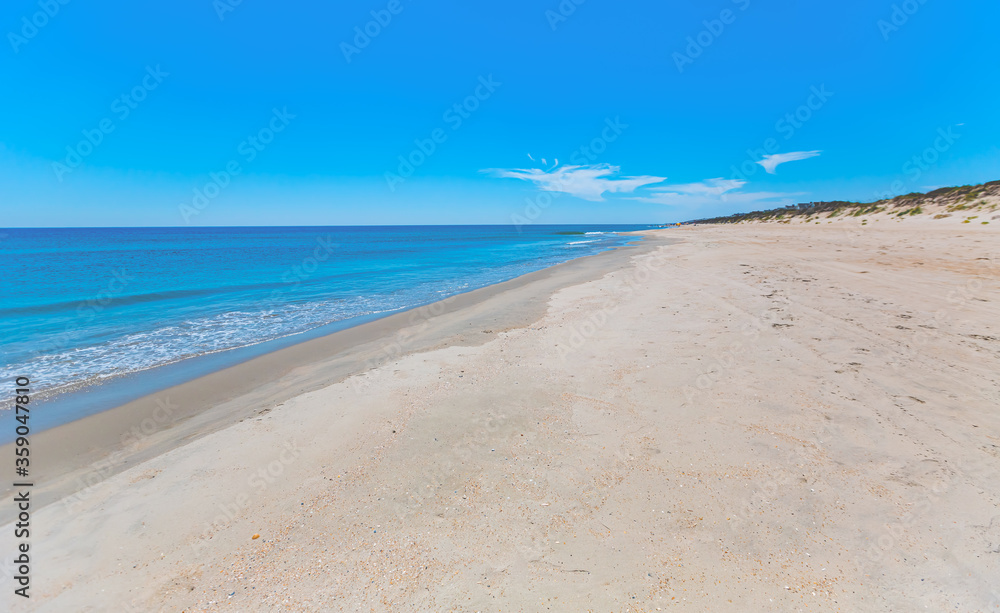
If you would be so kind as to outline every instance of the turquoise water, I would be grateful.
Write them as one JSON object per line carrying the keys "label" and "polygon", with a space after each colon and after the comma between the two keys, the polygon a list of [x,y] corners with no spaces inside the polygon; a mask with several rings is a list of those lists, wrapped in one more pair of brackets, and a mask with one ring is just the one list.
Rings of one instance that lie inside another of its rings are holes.
{"label": "turquoise water", "polygon": [[34,394],[80,387],[196,357],[296,336],[339,321],[348,325],[496,283],[577,257],[598,253],[633,239],[618,234],[651,226],[423,226],[405,227],[4,229],[0,253],[4,271],[0,307],[0,377],[30,376]]}

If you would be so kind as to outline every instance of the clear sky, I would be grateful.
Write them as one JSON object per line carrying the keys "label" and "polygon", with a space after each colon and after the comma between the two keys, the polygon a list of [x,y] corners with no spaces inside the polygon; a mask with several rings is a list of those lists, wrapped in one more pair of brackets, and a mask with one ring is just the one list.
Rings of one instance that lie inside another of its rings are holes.
{"label": "clear sky", "polygon": [[834,2],[759,0],[433,2],[428,0],[304,1],[177,0],[155,3],[115,0],[7,0],[0,21],[5,38],[0,54],[0,206],[6,226],[332,225],[454,223],[661,223],[812,200],[871,200],[889,194],[1000,179],[1000,4],[993,0],[845,0]]}

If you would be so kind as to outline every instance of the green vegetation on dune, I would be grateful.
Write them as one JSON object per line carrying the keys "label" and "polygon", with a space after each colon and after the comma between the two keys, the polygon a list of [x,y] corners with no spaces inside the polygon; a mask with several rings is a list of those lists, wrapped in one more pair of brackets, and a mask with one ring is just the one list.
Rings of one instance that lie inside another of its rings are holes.
{"label": "green vegetation on dune", "polygon": [[[779,208],[690,221],[684,224],[707,224],[740,223],[746,221],[776,221],[787,224],[794,218],[802,218],[805,222],[824,214],[828,219],[844,215],[857,217],[883,212],[902,217],[924,214],[924,206],[934,205],[943,206],[950,212],[987,207],[994,211],[998,205],[989,203],[985,197],[1000,198],[1000,180],[983,184],[941,188],[925,193],[914,192],[889,199],[866,203],[845,201],[815,202],[805,203]],[[935,215],[939,219],[948,215]]]}

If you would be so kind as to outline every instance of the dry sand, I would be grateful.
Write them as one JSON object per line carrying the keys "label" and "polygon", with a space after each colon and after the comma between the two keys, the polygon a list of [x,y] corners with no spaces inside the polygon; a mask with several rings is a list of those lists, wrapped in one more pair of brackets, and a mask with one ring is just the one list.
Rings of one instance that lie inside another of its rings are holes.
{"label": "dry sand", "polygon": [[[594,258],[572,283],[549,275],[549,293],[528,283],[424,320],[367,353],[403,354],[339,383],[317,385],[323,366],[302,367],[284,376],[311,381],[269,405],[284,378],[225,401],[242,421],[174,439],[173,447],[34,514],[34,597],[15,610],[62,611],[992,611],[1000,607],[1000,242],[996,225],[963,225],[913,218],[900,222],[727,226],[672,229],[639,249]],[[529,294],[537,304],[530,316],[512,317]],[[180,424],[146,438],[184,430]]]}

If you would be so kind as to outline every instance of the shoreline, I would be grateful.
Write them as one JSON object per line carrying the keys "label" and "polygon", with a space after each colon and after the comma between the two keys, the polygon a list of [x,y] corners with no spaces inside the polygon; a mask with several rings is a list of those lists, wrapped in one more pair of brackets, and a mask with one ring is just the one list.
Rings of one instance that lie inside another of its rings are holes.
{"label": "shoreline", "polygon": [[[46,412],[33,416],[34,430],[40,432],[95,414],[247,361],[266,354],[401,313],[423,308],[451,297],[441,291],[436,296],[414,301],[411,305],[354,315],[342,319],[319,324],[305,329],[234,346],[170,358],[164,362],[134,370],[87,375],[86,378],[61,383],[53,387],[33,390],[33,401],[45,404]],[[528,270],[501,281],[491,280],[485,285],[462,289],[451,296],[463,294],[513,280],[521,276],[576,259],[598,254],[578,255],[554,264],[539,262],[527,266]],[[627,237],[643,230],[611,230],[597,232],[565,232],[561,234],[610,234],[626,239],[616,247],[623,246],[632,241]],[[0,414],[14,407],[13,399],[0,400]],[[0,445],[7,445],[16,437],[0,434]],[[614,246],[603,249],[615,250]]]}
{"label": "shoreline", "polygon": [[[312,329],[247,345],[224,349],[182,358],[141,370],[111,375],[53,389],[49,389],[33,394],[33,402],[46,404],[45,416],[33,416],[36,425],[41,422],[40,432],[64,425],[123,405],[197,379],[272,352],[386,317],[426,306],[417,306],[387,314],[364,315],[319,326]],[[80,408],[80,406],[101,404],[106,408]],[[8,400],[9,406],[1,407],[0,411],[12,410],[14,404]],[[0,445],[5,445],[12,441],[0,438]]]}
{"label": "shoreline", "polygon": [[[295,396],[336,383],[407,354],[455,344],[483,344],[503,329],[525,325],[543,314],[546,299],[558,290],[614,268],[620,260],[667,242],[646,231],[631,232],[637,240],[601,253],[576,258],[504,281],[293,343],[196,376],[44,430],[32,435],[35,504],[40,508],[88,489],[127,469],[225,427],[263,413]],[[508,293],[506,302],[531,307],[520,315],[499,314],[499,306],[491,311],[488,302],[501,300]],[[488,333],[458,329],[458,321],[441,323],[438,318],[462,320],[464,311],[470,327],[492,317]],[[154,376],[188,360],[143,371]],[[13,442],[0,444],[0,454],[13,455]],[[5,509],[0,515],[0,525],[11,520],[13,515]],[[4,485],[1,496],[13,496],[13,487]],[[89,390],[78,390],[84,403]],[[219,352],[252,349],[258,345]],[[401,337],[403,329],[411,332]]]}

